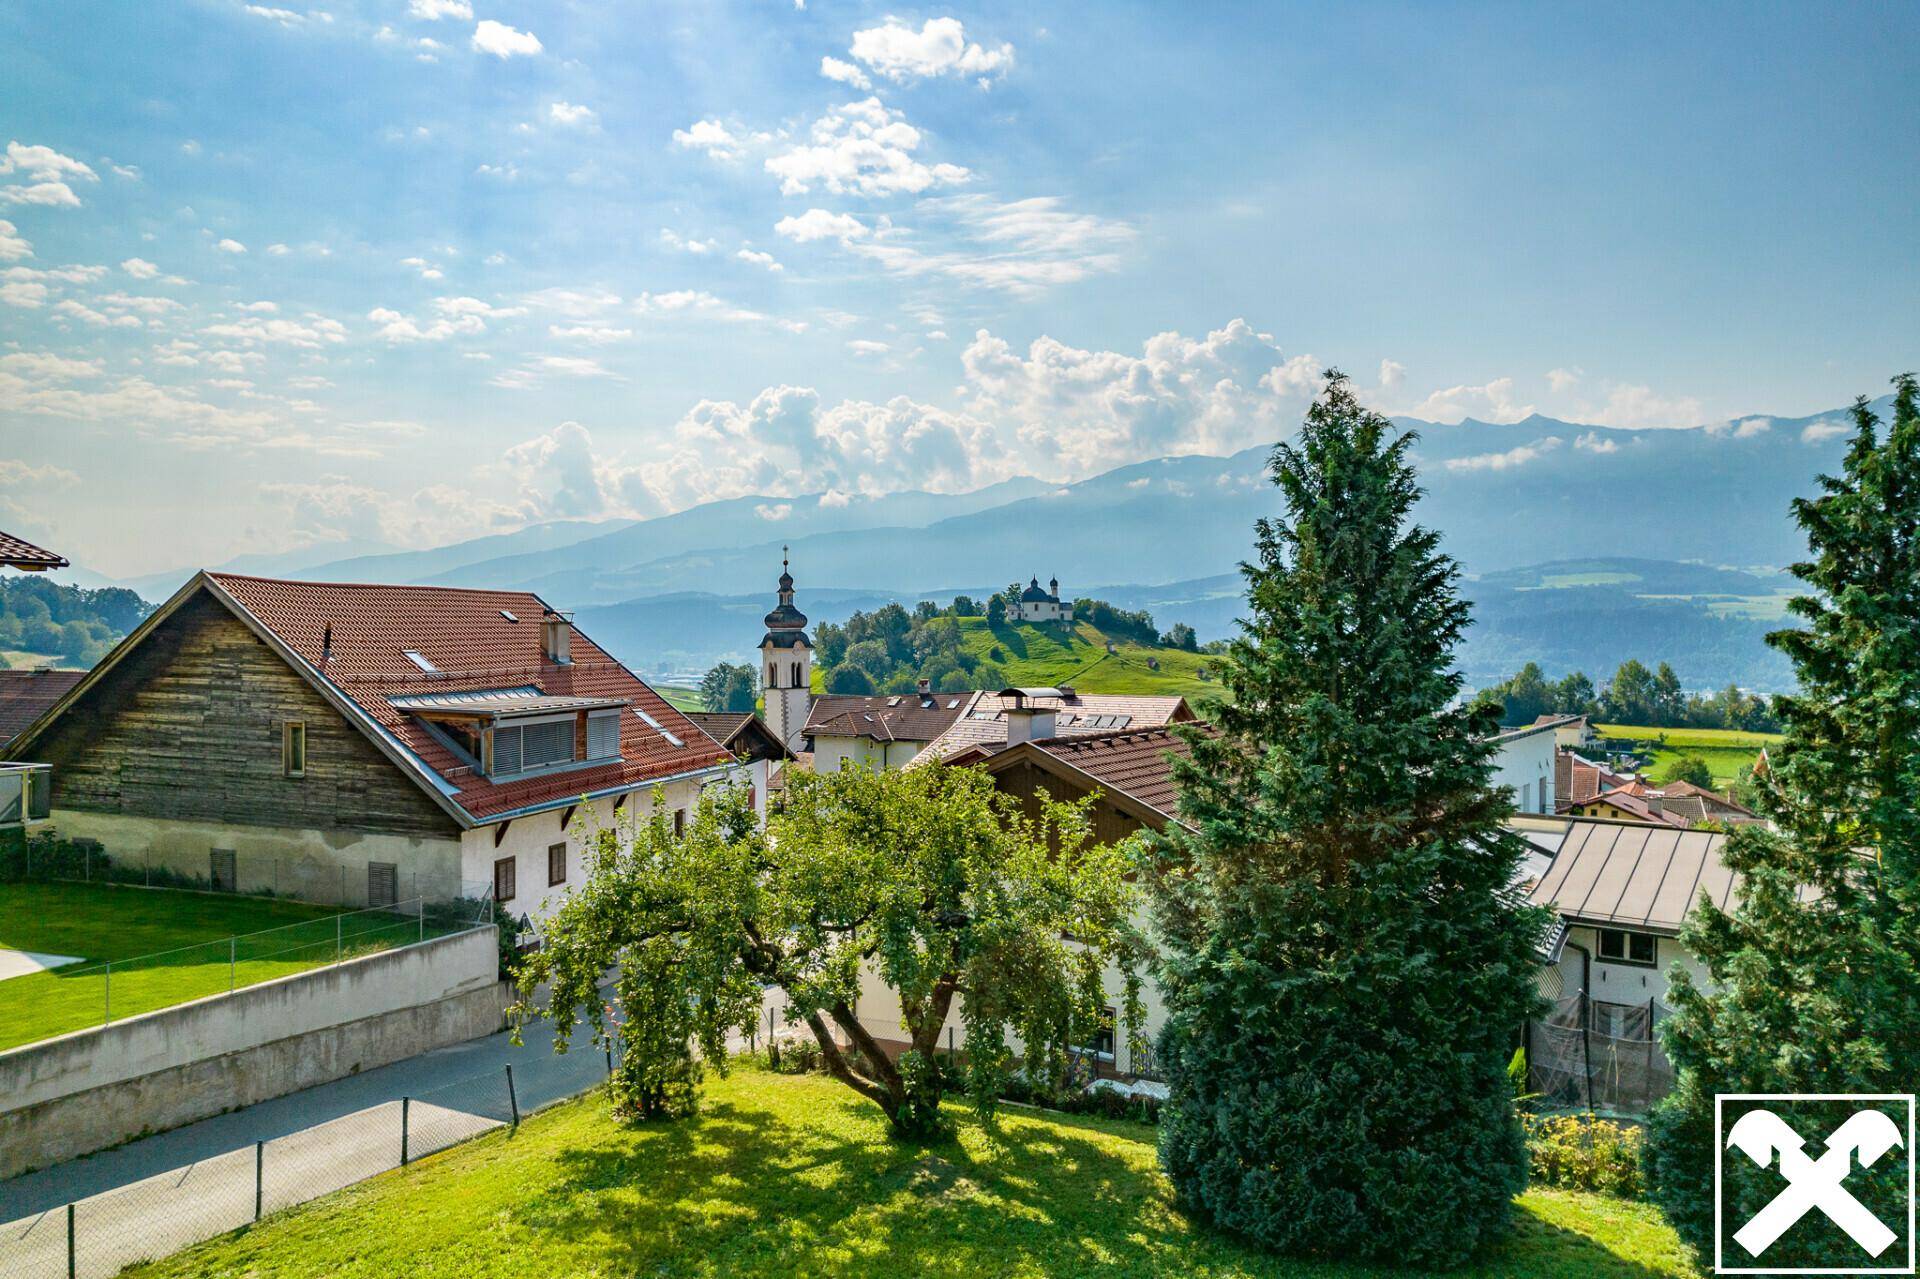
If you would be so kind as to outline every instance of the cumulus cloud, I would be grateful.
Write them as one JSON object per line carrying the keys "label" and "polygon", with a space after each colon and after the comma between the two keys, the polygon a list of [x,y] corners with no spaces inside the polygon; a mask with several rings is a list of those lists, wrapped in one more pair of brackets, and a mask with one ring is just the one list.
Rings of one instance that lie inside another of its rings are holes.
{"label": "cumulus cloud", "polygon": [[967,168],[947,163],[927,164],[914,157],[923,140],[922,132],[906,122],[902,114],[872,97],[831,110],[812,123],[808,140],[767,158],[765,170],[780,179],[783,195],[805,194],[819,186],[833,193],[873,196],[919,193],[933,187],[965,183],[971,176]]}
{"label": "cumulus cloud", "polygon": [[235,255],[247,254],[247,247],[242,243],[230,238],[223,238],[217,242],[215,247],[222,252]]}
{"label": "cumulus cloud", "polygon": [[524,507],[500,503],[455,486],[436,483],[409,494],[395,494],[337,475],[324,475],[310,482],[263,484],[262,489],[285,513],[285,519],[295,532],[294,547],[347,540],[373,540],[414,547],[444,544],[448,539],[476,536],[517,526],[534,517]]}
{"label": "cumulus cloud", "polygon": [[35,281],[9,280],[0,284],[0,303],[19,308],[30,309],[43,306],[49,295],[49,289],[45,284]]}
{"label": "cumulus cloud", "polygon": [[1510,377],[1500,377],[1481,385],[1460,385],[1435,391],[1407,411],[1407,415],[1429,421],[1457,423],[1469,417],[1491,422],[1504,423],[1518,421],[1533,414],[1535,410],[1531,403],[1520,403],[1515,393],[1515,380]]}
{"label": "cumulus cloud", "polygon": [[664,246],[674,251],[703,255],[717,250],[721,247],[718,241],[684,237],[668,228],[662,228],[659,234],[659,239]]}
{"label": "cumulus cloud", "polygon": [[855,89],[863,91],[871,89],[871,80],[858,66],[830,56],[822,57],[820,73],[823,77],[846,84]]}
{"label": "cumulus cloud", "polygon": [[588,107],[561,101],[557,101],[549,106],[549,118],[552,123],[568,127],[585,127],[593,124],[597,118],[596,113]]}
{"label": "cumulus cloud", "polygon": [[735,253],[735,259],[763,267],[772,273],[784,273],[785,267],[769,253],[758,251],[743,247]]}
{"label": "cumulus cloud", "polygon": [[309,349],[316,349],[344,342],[346,337],[345,326],[333,319],[309,313],[299,319],[253,316],[240,320],[214,324],[201,329],[201,335],[250,346],[261,345],[284,345]]}
{"label": "cumulus cloud", "polygon": [[757,517],[770,522],[776,522],[783,521],[790,516],[793,508],[791,502],[772,503],[765,503],[755,504],[754,511]]}
{"label": "cumulus cloud", "polygon": [[731,160],[739,157],[745,141],[733,133],[727,126],[717,119],[702,119],[686,129],[675,129],[672,134],[672,142],[678,148],[705,151],[712,159]]}
{"label": "cumulus cloud", "polygon": [[633,331],[629,328],[595,324],[568,325],[549,325],[549,335],[557,339],[579,341],[597,345],[622,341],[632,338]]}
{"label": "cumulus cloud", "polygon": [[504,462],[519,484],[519,504],[537,518],[590,518],[606,513],[609,504],[589,430],[576,422],[566,421],[546,433],[506,451]]}
{"label": "cumulus cloud", "polygon": [[1556,436],[1547,436],[1508,450],[1448,459],[1443,464],[1451,471],[1505,471],[1523,466],[1561,447],[1563,440]]}
{"label": "cumulus cloud", "polygon": [[846,342],[846,349],[853,355],[857,357],[878,356],[886,353],[891,349],[887,342],[865,339],[853,339]]}
{"label": "cumulus cloud", "polygon": [[446,18],[469,20],[473,17],[470,0],[410,0],[408,16],[423,20],[436,20]]}
{"label": "cumulus cloud", "polygon": [[82,203],[69,184],[73,181],[98,182],[97,174],[85,163],[43,145],[26,145],[15,140],[8,143],[4,157],[0,157],[0,177],[17,175],[27,181],[0,186],[0,203],[24,204],[52,207],[77,207]]}
{"label": "cumulus cloud", "polygon": [[1575,448],[1599,455],[1613,454],[1619,451],[1619,444],[1617,440],[1602,436],[1597,432],[1587,432],[1575,439]]}
{"label": "cumulus cloud", "polygon": [[1709,435],[1729,437],[1736,439],[1751,439],[1770,433],[1772,426],[1771,419],[1764,417],[1754,417],[1746,419],[1732,420],[1709,424],[1704,428]]}
{"label": "cumulus cloud", "polygon": [[1065,478],[1130,461],[1182,452],[1228,453],[1290,432],[1322,384],[1321,363],[1309,354],[1286,355],[1272,337],[1237,319],[1197,340],[1168,331],[1147,340],[1140,355],[1074,348],[1047,336],[1035,340],[1024,355],[982,329],[962,354],[970,411],[985,419],[1010,423],[1031,470]]}
{"label": "cumulus cloud", "polygon": [[793,332],[804,331],[805,323],[773,317],[751,309],[738,306],[709,292],[698,290],[675,290],[657,293],[643,292],[632,301],[632,309],[643,315],[673,315],[694,316],[730,322],[768,322]]}
{"label": "cumulus cloud", "polygon": [[1801,430],[1800,437],[1803,443],[1815,444],[1850,435],[1854,428],[1850,423],[1839,419],[1824,419],[1810,423]]}
{"label": "cumulus cloud", "polygon": [[1583,374],[1580,369],[1556,368],[1545,374],[1551,390],[1557,393],[1562,393],[1570,389],[1579,382]]}
{"label": "cumulus cloud", "polygon": [[1584,415],[1586,419],[1602,425],[1631,429],[1686,428],[1699,425],[1703,412],[1702,403],[1695,397],[1662,395],[1643,385],[1618,384],[1611,387],[1604,405]]}
{"label": "cumulus cloud", "polygon": [[804,214],[786,216],[774,225],[774,233],[801,243],[831,238],[846,241],[868,236],[869,228],[852,214],[830,212],[820,208],[810,208]]}
{"label": "cumulus cloud", "polygon": [[124,260],[120,265],[122,270],[135,279],[153,279],[160,274],[159,268],[154,264],[141,258],[134,257]]}
{"label": "cumulus cloud", "polygon": [[374,308],[366,317],[380,327],[376,335],[392,343],[423,341],[442,341],[453,337],[478,335],[487,331],[487,321],[526,315],[527,307],[501,307],[473,297],[437,297],[433,303],[434,315],[423,321],[388,308]]}
{"label": "cumulus cloud", "polygon": [[1012,45],[1004,43],[993,49],[967,42],[962,22],[949,16],[927,20],[918,31],[897,18],[890,17],[880,26],[855,32],[850,51],[853,58],[877,74],[897,82],[945,75],[974,76],[984,85],[1010,68],[1014,54]]}
{"label": "cumulus cloud", "polygon": [[16,225],[4,219],[0,219],[0,261],[17,261],[34,256],[30,242],[18,234]]}
{"label": "cumulus cloud", "polygon": [[1389,359],[1382,359],[1379,366],[1378,381],[1379,388],[1383,391],[1390,391],[1395,389],[1404,381],[1405,367],[1399,362]]}
{"label": "cumulus cloud", "polygon": [[518,56],[529,56],[541,53],[544,48],[536,35],[490,19],[478,22],[471,39],[471,46],[475,51],[489,54],[503,60]]}

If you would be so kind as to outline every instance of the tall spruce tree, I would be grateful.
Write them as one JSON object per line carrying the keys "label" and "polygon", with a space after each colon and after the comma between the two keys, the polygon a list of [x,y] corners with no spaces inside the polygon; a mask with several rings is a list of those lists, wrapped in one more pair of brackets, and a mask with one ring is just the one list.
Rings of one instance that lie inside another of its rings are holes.
{"label": "tall spruce tree", "polygon": [[1243,566],[1251,611],[1220,670],[1226,695],[1209,710],[1218,734],[1187,733],[1192,757],[1176,765],[1182,823],[1158,845],[1153,882],[1168,1018],[1159,1044],[1172,1095],[1160,1132],[1160,1155],[1182,1204],[1198,1217],[1277,1252],[1441,1266],[1457,1263],[1503,1232],[1528,1163],[1505,1069],[1520,1025],[1536,1010],[1534,948],[1544,918],[1510,889],[1524,845],[1503,828],[1513,797],[1490,787],[1496,708],[1461,704],[1452,653],[1470,618],[1436,534],[1410,523],[1420,492],[1407,452],[1415,439],[1357,403],[1344,377],[1332,371],[1297,440],[1274,449],[1270,475],[1285,497],[1285,515],[1258,523],[1255,562]]}
{"label": "tall spruce tree", "polygon": [[[1677,1087],[1655,1114],[1648,1147],[1653,1194],[1684,1239],[1705,1259],[1713,1254],[1714,1093],[1905,1093],[1920,1082],[1920,394],[1909,374],[1896,379],[1892,425],[1886,434],[1863,398],[1853,408],[1855,433],[1840,476],[1820,478],[1820,496],[1795,502],[1794,514],[1809,538],[1810,558],[1791,570],[1811,591],[1791,604],[1806,626],[1768,637],[1794,662],[1799,690],[1774,702],[1787,734],[1756,786],[1756,800],[1778,830],[1741,826],[1730,836],[1722,856],[1743,878],[1733,914],[1719,911],[1703,898],[1680,936],[1713,978],[1713,994],[1676,971],[1664,1043],[1678,1071]],[[1767,1265],[1832,1264],[1827,1237],[1788,1235],[1766,1253]],[[1769,1175],[1736,1197],[1749,1216],[1781,1183]],[[1884,1189],[1856,1172],[1847,1187],[1865,1199]],[[1886,1197],[1904,1207],[1904,1183]]]}

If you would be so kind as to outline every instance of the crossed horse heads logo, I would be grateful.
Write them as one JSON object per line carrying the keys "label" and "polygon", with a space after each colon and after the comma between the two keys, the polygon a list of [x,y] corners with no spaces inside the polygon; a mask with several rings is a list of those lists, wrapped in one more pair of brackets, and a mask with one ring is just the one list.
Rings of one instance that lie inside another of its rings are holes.
{"label": "crossed horse heads logo", "polygon": [[1782,1117],[1766,1109],[1754,1109],[1741,1116],[1728,1131],[1727,1146],[1739,1150],[1763,1168],[1778,1160],[1778,1172],[1788,1185],[1734,1234],[1735,1241],[1756,1258],[1809,1212],[1817,1208],[1871,1255],[1877,1257],[1898,1237],[1844,1186],[1856,1154],[1862,1167],[1871,1166],[1891,1149],[1903,1144],[1901,1130],[1889,1117],[1877,1110],[1862,1110],[1849,1117],[1825,1139],[1825,1151],[1816,1159],[1805,1153],[1806,1142]]}

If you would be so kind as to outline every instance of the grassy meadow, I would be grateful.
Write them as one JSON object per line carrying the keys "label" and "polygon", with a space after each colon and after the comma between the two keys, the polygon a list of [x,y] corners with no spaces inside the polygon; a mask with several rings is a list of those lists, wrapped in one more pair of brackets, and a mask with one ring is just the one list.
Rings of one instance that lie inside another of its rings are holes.
{"label": "grassy meadow", "polygon": [[1680,728],[1600,724],[1595,728],[1604,738],[1629,739],[1641,744],[1651,757],[1649,776],[1656,783],[1668,780],[1681,759],[1686,756],[1697,756],[1706,761],[1713,776],[1715,787],[1723,789],[1733,783],[1741,771],[1753,763],[1761,749],[1781,741],[1780,735],[1717,729]]}
{"label": "grassy meadow", "polygon": [[[997,1144],[961,1106],[956,1139],[928,1148],[893,1141],[878,1110],[825,1076],[779,1076],[750,1065],[708,1085],[701,1114],[693,1120],[624,1127],[613,1123],[598,1093],[533,1116],[514,1134],[496,1132],[157,1263],[125,1272],[143,1279],[519,1279],[527,1275],[620,1276],[1073,1276],[1313,1277],[1409,1274],[1275,1260],[1199,1230],[1176,1209],[1158,1166],[1150,1127],[1009,1108]],[[1535,1189],[1516,1201],[1514,1236],[1458,1276],[1510,1279],[1647,1279],[1694,1276],[1672,1231],[1647,1206],[1593,1195]]]}
{"label": "grassy meadow", "polygon": [[116,886],[32,882],[0,884],[0,949],[82,957],[82,962],[0,981],[0,1050],[101,1024],[110,1012],[114,1020],[335,962],[337,946],[350,955],[415,941],[421,927],[414,918],[362,912],[343,916],[336,908],[223,894]]}

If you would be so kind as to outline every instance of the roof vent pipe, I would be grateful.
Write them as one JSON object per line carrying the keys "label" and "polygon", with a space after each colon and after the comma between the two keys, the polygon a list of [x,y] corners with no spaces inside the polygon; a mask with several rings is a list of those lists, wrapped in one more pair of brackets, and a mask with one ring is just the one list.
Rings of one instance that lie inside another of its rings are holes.
{"label": "roof vent pipe", "polygon": [[572,637],[571,614],[549,610],[543,617],[543,649],[545,658],[549,661],[563,665],[571,663],[571,641]]}

